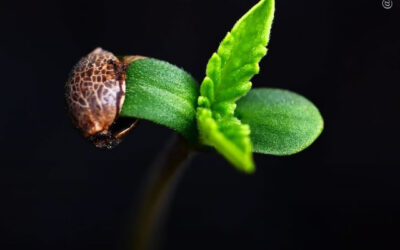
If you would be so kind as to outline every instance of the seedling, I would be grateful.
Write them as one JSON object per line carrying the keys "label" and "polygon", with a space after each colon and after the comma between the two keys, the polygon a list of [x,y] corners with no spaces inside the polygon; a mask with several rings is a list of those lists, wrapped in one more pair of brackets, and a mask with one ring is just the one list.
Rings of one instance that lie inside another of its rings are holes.
{"label": "seedling", "polygon": [[[304,97],[286,90],[267,88],[251,89],[252,85],[250,79],[259,72],[259,62],[266,54],[274,13],[274,0],[261,0],[242,17],[227,34],[214,54],[210,58],[206,67],[206,75],[200,85],[185,71],[169,63],[155,59],[138,56],[129,56],[118,58],[111,53],[98,48],[84,58],[76,65],[66,86],[67,105],[73,123],[81,132],[83,136],[100,148],[113,148],[135,126],[138,119],[148,120],[175,130],[184,138],[167,151],[164,161],[160,162],[161,173],[150,186],[147,198],[144,202],[144,209],[140,217],[138,236],[143,242],[147,241],[166,194],[170,188],[169,184],[191,152],[210,148],[214,149],[240,171],[248,174],[256,171],[252,152],[279,156],[297,153],[308,147],[319,135],[323,128],[323,120],[317,108]],[[137,248],[142,248],[148,243],[140,243]]]}

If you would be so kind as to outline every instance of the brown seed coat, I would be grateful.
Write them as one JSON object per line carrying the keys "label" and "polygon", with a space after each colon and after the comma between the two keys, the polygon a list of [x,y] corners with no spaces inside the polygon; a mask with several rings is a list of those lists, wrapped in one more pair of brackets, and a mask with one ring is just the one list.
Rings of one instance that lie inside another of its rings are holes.
{"label": "brown seed coat", "polygon": [[[97,147],[106,148],[110,148],[118,144],[123,134],[114,133],[110,131],[118,117],[124,101],[125,95],[125,72],[129,63],[122,58],[122,62],[110,52],[104,50],[100,48],[97,48],[86,56],[81,59],[74,67],[66,84],[66,102],[69,115],[74,126],[79,129],[84,137],[92,141]],[[135,118],[126,129],[126,126],[120,133],[126,134],[136,123]],[[136,59],[141,59],[141,56]]]}

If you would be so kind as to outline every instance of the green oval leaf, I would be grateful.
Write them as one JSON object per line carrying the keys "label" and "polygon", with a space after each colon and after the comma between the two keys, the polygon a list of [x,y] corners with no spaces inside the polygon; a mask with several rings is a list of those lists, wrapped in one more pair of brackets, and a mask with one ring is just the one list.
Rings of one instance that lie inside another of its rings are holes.
{"label": "green oval leaf", "polygon": [[290,155],[301,151],[313,143],[323,130],[323,119],[315,105],[305,98],[295,93],[285,90],[266,88],[252,90],[244,97],[238,101],[237,105],[236,114],[241,120],[241,121],[250,125],[251,133],[251,138],[253,145],[253,152],[275,155]]}
{"label": "green oval leaf", "polygon": [[189,142],[195,142],[197,139],[196,116],[196,104],[199,93],[199,84],[187,72],[169,63],[155,59],[148,58],[137,60],[132,62],[129,66],[126,73],[126,96],[120,116],[131,117],[148,120],[168,127],[177,131],[183,135]]}

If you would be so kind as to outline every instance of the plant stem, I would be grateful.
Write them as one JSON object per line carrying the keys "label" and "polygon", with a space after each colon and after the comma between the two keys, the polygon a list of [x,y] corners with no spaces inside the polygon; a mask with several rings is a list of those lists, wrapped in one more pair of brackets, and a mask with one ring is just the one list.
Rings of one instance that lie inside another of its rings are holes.
{"label": "plant stem", "polygon": [[162,152],[160,156],[155,161],[152,167],[150,178],[146,184],[144,195],[138,215],[136,227],[134,233],[134,238],[133,249],[138,250],[146,250],[153,249],[158,241],[157,237],[157,233],[162,225],[162,220],[167,210],[169,201],[171,200],[174,188],[181,173],[184,168],[193,154],[194,150],[190,148],[185,139],[177,134]]}

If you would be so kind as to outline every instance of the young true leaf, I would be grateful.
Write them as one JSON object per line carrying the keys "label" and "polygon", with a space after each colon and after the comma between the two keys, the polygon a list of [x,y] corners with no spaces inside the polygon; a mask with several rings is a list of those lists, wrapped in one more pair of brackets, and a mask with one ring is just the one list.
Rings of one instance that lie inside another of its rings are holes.
{"label": "young true leaf", "polygon": [[289,155],[299,152],[309,146],[319,135],[322,131],[323,127],[323,120],[318,110],[312,103],[302,96],[286,90],[264,88],[251,90],[246,96],[239,100],[237,104],[236,115],[244,122],[249,124],[251,129],[251,139],[253,143],[253,151],[259,153],[278,155]]}
{"label": "young true leaf", "polygon": [[237,168],[246,172],[250,172],[254,171],[254,164],[252,158],[252,145],[249,137],[250,133],[249,127],[241,123],[238,119],[234,117],[234,113],[236,106],[235,101],[246,94],[250,90],[251,86],[250,79],[259,72],[259,68],[258,63],[266,53],[267,49],[265,48],[268,42],[274,13],[274,0],[261,0],[240,19],[222,41],[216,53],[213,54],[208,63],[206,71],[206,76],[203,81],[200,90],[200,96],[198,100],[197,119],[201,142],[214,147],[223,155]]}
{"label": "young true leaf", "polygon": [[148,120],[166,126],[179,132],[190,142],[195,142],[197,139],[197,133],[195,117],[196,113],[196,101],[199,94],[199,85],[187,72],[175,66],[163,61],[149,58],[133,61],[129,66],[126,73],[126,96],[120,116],[131,117]]}
{"label": "young true leaf", "polygon": [[203,144],[212,145],[234,165],[243,171],[250,173],[254,171],[254,166],[252,158],[252,149],[249,135],[250,131],[248,125],[241,124],[239,120],[234,117],[225,117],[217,120],[212,117],[212,110],[199,107],[197,116],[198,122],[198,127],[199,131],[207,131],[207,133],[201,133],[201,137]]}

